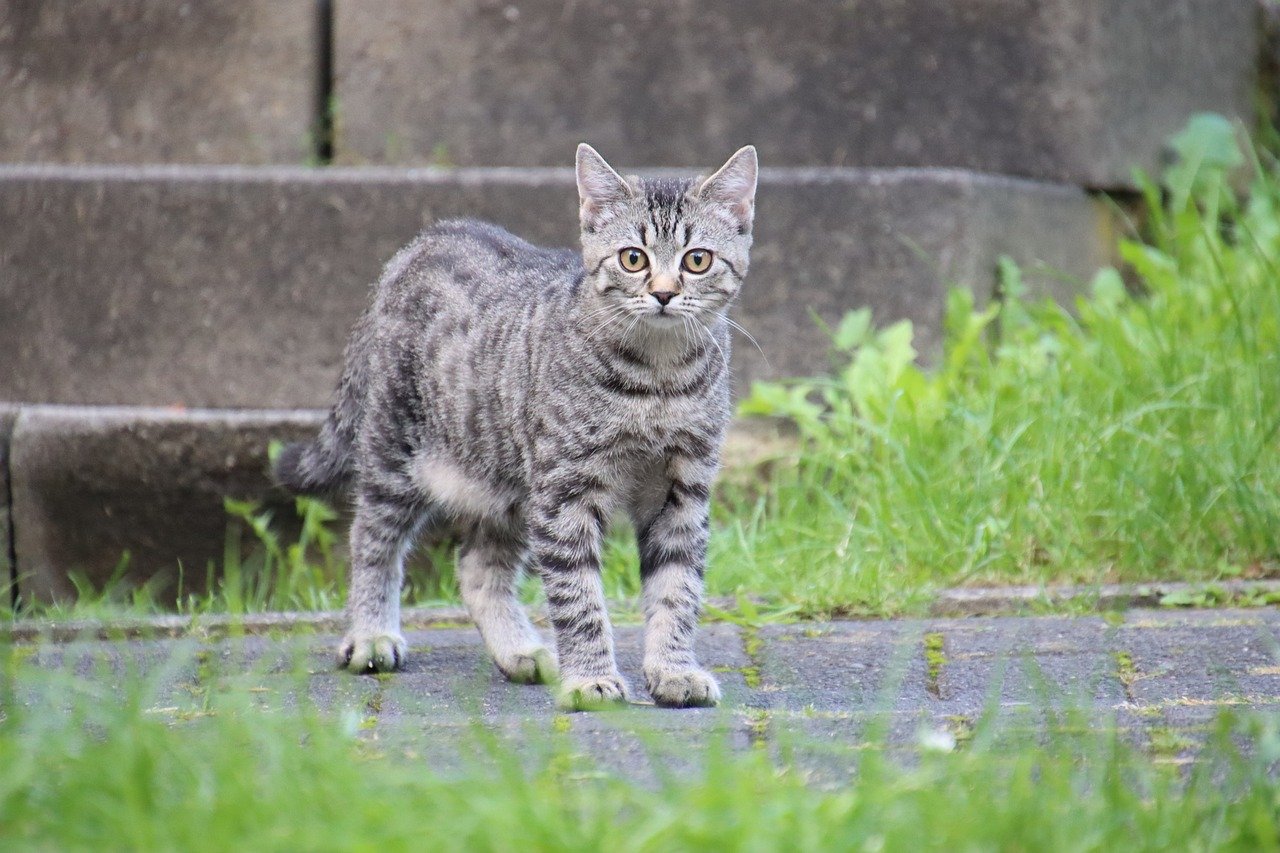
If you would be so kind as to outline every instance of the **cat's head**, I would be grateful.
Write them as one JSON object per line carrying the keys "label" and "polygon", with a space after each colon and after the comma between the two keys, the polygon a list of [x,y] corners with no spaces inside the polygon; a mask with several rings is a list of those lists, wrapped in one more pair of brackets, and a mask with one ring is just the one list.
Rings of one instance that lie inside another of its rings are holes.
{"label": "cat's head", "polygon": [[626,315],[637,317],[653,327],[679,327],[694,319],[704,323],[727,307],[739,291],[748,268],[758,167],[755,147],[744,146],[710,177],[691,180],[623,178],[589,145],[578,146],[576,167],[586,284]]}

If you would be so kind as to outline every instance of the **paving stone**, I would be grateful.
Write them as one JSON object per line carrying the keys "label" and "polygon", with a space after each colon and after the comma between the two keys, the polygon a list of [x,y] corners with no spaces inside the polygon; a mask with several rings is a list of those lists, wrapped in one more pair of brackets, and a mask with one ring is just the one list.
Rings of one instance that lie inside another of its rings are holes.
{"label": "paving stone", "polygon": [[[76,594],[70,576],[74,571],[99,587],[115,576],[127,551],[128,559],[120,579],[126,585],[152,580],[158,600],[176,593],[181,565],[188,590],[203,588],[209,561],[221,567],[231,518],[224,509],[224,498],[261,501],[285,526],[294,515],[292,499],[272,487],[267,472],[267,450],[270,440],[295,440],[313,431],[319,423],[314,415],[277,412],[214,412],[57,407],[23,407],[13,429],[10,466],[15,553],[21,594],[40,601],[69,600]],[[245,533],[239,544],[246,555],[254,549],[253,535]]]}
{"label": "paving stone", "polygon": [[74,0],[55,3],[19,2],[0,3],[0,161],[121,162],[301,163],[307,157],[318,75],[316,15],[314,0],[245,0],[235,3],[177,3],[152,0]]}
{"label": "paving stone", "polygon": [[758,631],[763,644],[760,654],[761,691],[764,709],[801,712],[811,708],[866,712],[891,711],[897,698],[908,682],[921,683],[922,673],[915,668],[914,658],[920,657],[919,649],[913,642],[917,636],[915,623],[903,622],[834,623],[828,626],[766,626]]}
{"label": "paving stone", "polygon": [[711,161],[750,141],[758,146],[764,162],[775,165],[950,166],[1112,187],[1130,185],[1132,167],[1156,168],[1164,141],[1196,111],[1215,110],[1251,122],[1257,27],[1253,0],[1056,0],[1031,4],[1014,0],[870,0],[842,5],[803,0],[781,15],[771,2],[716,0],[695,4],[656,0],[636,4],[469,1],[442,4],[419,0],[336,0],[334,71],[339,108],[337,154],[342,162],[555,165],[582,139],[624,162],[660,166]]}
{"label": "paving stone", "polygon": [[983,713],[984,709],[1049,706],[1059,709],[1113,707],[1127,700],[1123,686],[1116,676],[1114,628],[1100,618],[1049,618],[1030,620],[1003,618],[930,623],[932,630],[943,638],[944,663],[940,666],[934,689],[929,691],[938,712],[971,715]]}
{"label": "paving stone", "polygon": [[[328,406],[349,329],[364,307],[382,265],[422,227],[440,218],[472,216],[497,222],[537,244],[576,245],[576,192],[569,169],[432,171],[0,166],[0,304],[0,364],[0,400],[77,404],[287,408]],[[761,182],[752,270],[735,315],[759,342],[759,350],[743,337],[736,343],[735,376],[740,391],[754,379],[811,374],[829,369],[829,340],[813,320],[814,313],[834,325],[847,310],[870,306],[881,324],[908,317],[917,327],[917,350],[936,356],[948,284],[970,285],[983,301],[994,291],[996,259],[1005,252],[1028,268],[1028,284],[1048,289],[1057,279],[1080,284],[1111,259],[1110,216],[1079,189],[949,170],[765,170]]]}
{"label": "paving stone", "polygon": [[750,724],[743,715],[728,708],[671,710],[647,706],[631,708],[625,711],[597,714],[576,714],[566,717],[568,739],[575,751],[589,758],[596,766],[628,777],[642,784],[660,784],[664,779],[685,778],[701,771],[708,755],[720,751],[743,751],[751,745]]}
{"label": "paving stone", "polygon": [[1271,610],[1247,611],[1220,610],[1208,615],[1176,614],[1145,616],[1127,621],[1118,639],[1131,658],[1136,675],[1130,689],[1135,702],[1146,704],[1205,702],[1249,696],[1265,701],[1280,701],[1280,616]]}

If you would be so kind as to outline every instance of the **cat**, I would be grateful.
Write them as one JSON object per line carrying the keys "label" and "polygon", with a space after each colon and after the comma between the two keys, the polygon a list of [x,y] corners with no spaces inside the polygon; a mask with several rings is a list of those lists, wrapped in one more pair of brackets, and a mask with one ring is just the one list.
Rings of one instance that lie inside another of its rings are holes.
{"label": "cat", "polygon": [[[559,684],[559,706],[578,710],[627,701],[630,689],[617,667],[600,574],[600,545],[611,515],[625,511],[637,529],[645,622],[643,676],[654,702],[667,707],[712,706],[720,700],[719,684],[696,660],[693,642],[702,601],[711,489],[730,416],[730,309],[748,272],[758,168],[755,148],[744,146],[708,179],[622,178],[591,146],[581,144],[576,156],[582,252],[538,248],[496,226],[472,220],[445,221],[428,228],[385,266],[369,308],[353,328],[332,410],[314,441],[287,445],[275,460],[275,479],[296,493],[352,496],[350,629],[339,647],[339,665],[357,672],[395,670],[406,660],[399,609],[403,557],[421,530],[449,526],[460,538],[457,572],[461,596],[499,670],[513,682]],[[557,651],[548,651],[517,600],[517,584],[530,561],[542,580]]]}

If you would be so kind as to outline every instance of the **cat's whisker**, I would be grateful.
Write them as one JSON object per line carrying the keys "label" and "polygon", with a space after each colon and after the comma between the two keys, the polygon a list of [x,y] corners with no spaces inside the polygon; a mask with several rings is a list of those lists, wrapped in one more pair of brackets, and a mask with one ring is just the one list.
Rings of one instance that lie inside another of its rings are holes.
{"label": "cat's whisker", "polygon": [[607,313],[619,310],[622,306],[615,302],[610,302],[582,315],[582,320],[588,320],[593,319]]}
{"label": "cat's whisker", "polygon": [[608,316],[602,323],[586,336],[588,339],[592,339],[597,335],[613,325],[620,320],[625,318],[625,313],[617,306],[609,306],[613,313]]}
{"label": "cat's whisker", "polygon": [[629,341],[632,330],[640,323],[644,316],[644,312],[632,312],[634,316],[631,322],[622,333],[621,338],[624,341]]}
{"label": "cat's whisker", "polygon": [[729,359],[723,348],[707,325],[700,320],[696,320],[702,331],[720,353],[722,359],[728,365]]}
{"label": "cat's whisker", "polygon": [[723,315],[725,320],[732,328],[737,330],[749,340],[761,354],[764,360],[766,367],[771,367],[768,357],[756,339],[747,329],[727,315]]}

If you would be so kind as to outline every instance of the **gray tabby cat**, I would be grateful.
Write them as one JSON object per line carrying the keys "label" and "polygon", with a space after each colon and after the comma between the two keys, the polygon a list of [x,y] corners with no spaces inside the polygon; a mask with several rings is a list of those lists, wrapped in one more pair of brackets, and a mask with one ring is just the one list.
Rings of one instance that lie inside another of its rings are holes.
{"label": "gray tabby cat", "polygon": [[705,181],[623,178],[585,143],[577,151],[582,253],[538,248],[493,225],[463,219],[431,226],[386,265],[370,307],[353,330],[334,407],[315,441],[287,446],[275,463],[278,482],[302,494],[353,492],[355,513],[351,533],[350,629],[339,649],[339,664],[355,672],[394,670],[406,659],[399,610],[403,558],[422,529],[448,524],[461,536],[457,571],[463,599],[499,669],[513,682],[551,682],[557,677],[557,655],[548,651],[517,601],[517,583],[530,558],[541,578],[556,635],[561,707],[582,708],[626,700],[628,688],[617,667],[600,576],[600,545],[611,515],[626,512],[638,531],[645,621],[643,673],[655,702],[675,707],[715,705],[721,696],[716,680],[696,662],[693,641],[701,605],[708,532],[708,502],[730,413],[728,310],[747,274],[757,174],[756,151],[746,146]]}

